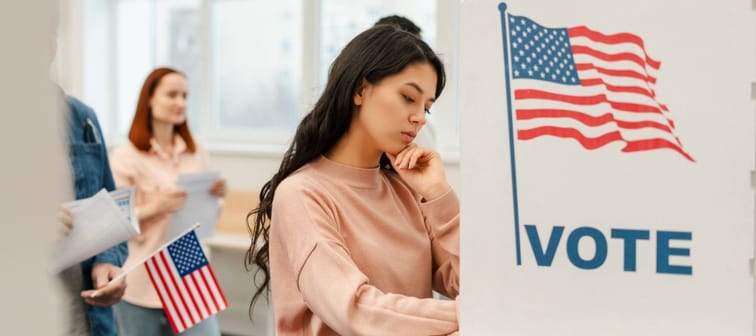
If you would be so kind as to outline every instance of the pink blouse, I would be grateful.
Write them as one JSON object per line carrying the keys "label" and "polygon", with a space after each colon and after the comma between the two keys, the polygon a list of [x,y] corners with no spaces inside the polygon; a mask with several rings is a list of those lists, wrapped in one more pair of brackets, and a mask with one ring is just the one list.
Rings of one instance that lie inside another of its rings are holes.
{"label": "pink blouse", "polygon": [[[157,191],[161,190],[168,191],[176,189],[176,184],[179,174],[203,172],[208,170],[208,154],[198,145],[194,153],[188,151],[185,143],[181,137],[177,135],[175,139],[173,152],[164,152],[155,140],[151,140],[151,149],[145,153],[130,143],[113,150],[110,156],[111,166],[117,187],[136,186],[136,210],[138,214],[141,206],[153,200]],[[163,214],[140,222],[141,233],[128,242],[129,256],[124,265],[124,269],[128,267],[133,263],[139,261],[158,248],[165,242],[167,231],[171,218],[171,214]],[[127,276],[127,286],[123,300],[138,306],[150,308],[163,308],[160,300],[148,276],[144,267],[138,267]]]}

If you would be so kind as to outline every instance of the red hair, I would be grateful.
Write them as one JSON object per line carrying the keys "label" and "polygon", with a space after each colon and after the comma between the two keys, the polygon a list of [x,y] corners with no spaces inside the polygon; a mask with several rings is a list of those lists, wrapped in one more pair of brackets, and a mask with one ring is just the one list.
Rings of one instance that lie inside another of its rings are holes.
{"label": "red hair", "polygon": [[[156,88],[163,77],[171,73],[175,73],[185,77],[183,73],[173,69],[164,67],[153,70],[146,78],[141,90],[138,100],[136,110],[129,133],[129,139],[135,147],[143,151],[147,151],[151,148],[150,141],[153,135],[152,122],[152,112],[150,104],[150,100],[154,94]],[[188,151],[194,152],[196,147],[186,121],[174,127],[174,131],[183,139],[186,144]]]}

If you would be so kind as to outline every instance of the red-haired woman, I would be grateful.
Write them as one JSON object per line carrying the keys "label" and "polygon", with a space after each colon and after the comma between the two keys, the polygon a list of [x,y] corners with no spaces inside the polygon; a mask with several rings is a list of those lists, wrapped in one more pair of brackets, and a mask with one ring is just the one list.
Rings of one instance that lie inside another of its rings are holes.
{"label": "red-haired woman", "polygon": [[[164,243],[172,213],[184,206],[187,194],[175,186],[179,174],[208,171],[208,155],[193,139],[186,121],[186,107],[187,85],[185,76],[176,70],[168,68],[157,68],[149,74],[143,85],[129,134],[130,143],[114,150],[111,155],[112,168],[117,187],[136,186],[136,213],[140,223],[141,233],[129,242],[130,255],[126,262],[127,266],[142,259]],[[121,335],[158,336],[166,321],[161,302],[144,268],[139,267],[127,276],[127,288],[122,300],[116,307],[116,319]],[[220,335],[217,321],[214,316],[185,331],[182,335]],[[213,196],[222,197],[226,194],[226,180],[220,179],[213,184],[209,191]]]}

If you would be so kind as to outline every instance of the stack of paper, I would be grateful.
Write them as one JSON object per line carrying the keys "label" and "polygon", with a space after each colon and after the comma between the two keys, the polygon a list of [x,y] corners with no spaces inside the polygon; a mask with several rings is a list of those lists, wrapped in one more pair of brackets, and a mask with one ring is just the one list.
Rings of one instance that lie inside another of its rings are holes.
{"label": "stack of paper", "polygon": [[104,188],[92,197],[63,204],[71,211],[74,226],[69,235],[59,241],[55,249],[52,264],[52,271],[55,273],[100,253],[124,241],[128,240],[140,232],[138,221],[134,213],[134,187],[129,187],[108,193]]}
{"label": "stack of paper", "polygon": [[177,211],[172,216],[172,220],[168,232],[167,237],[175,237],[190,228],[196,223],[202,224],[196,231],[197,235],[200,239],[210,237],[214,235],[220,206],[219,199],[209,193],[210,186],[221,177],[219,171],[211,172],[179,175],[177,186],[187,192],[187,199],[184,207]]}

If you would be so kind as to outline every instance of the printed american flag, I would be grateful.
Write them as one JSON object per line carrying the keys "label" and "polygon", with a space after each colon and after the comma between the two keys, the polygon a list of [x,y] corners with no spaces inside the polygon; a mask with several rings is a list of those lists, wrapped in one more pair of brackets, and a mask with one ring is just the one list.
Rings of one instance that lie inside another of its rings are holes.
{"label": "printed american flag", "polygon": [[164,311],[175,333],[179,333],[207,318],[221,311],[227,307],[227,301],[220,287],[204,253],[193,230],[186,234],[158,252],[145,263],[150,278],[162,302]]}
{"label": "printed american flag", "polygon": [[617,142],[621,144],[623,152],[635,152],[667,148],[675,151],[690,161],[695,161],[685,150],[680,140],[675,133],[675,125],[667,107],[657,99],[655,89],[661,63],[648,55],[643,40],[638,36],[628,33],[607,35],[583,26],[567,28],[545,28],[527,17],[508,15],[509,27],[504,38],[510,45],[512,84],[517,125],[517,137],[521,140],[528,140],[544,136],[551,136],[575,140],[586,149],[592,150]]}

